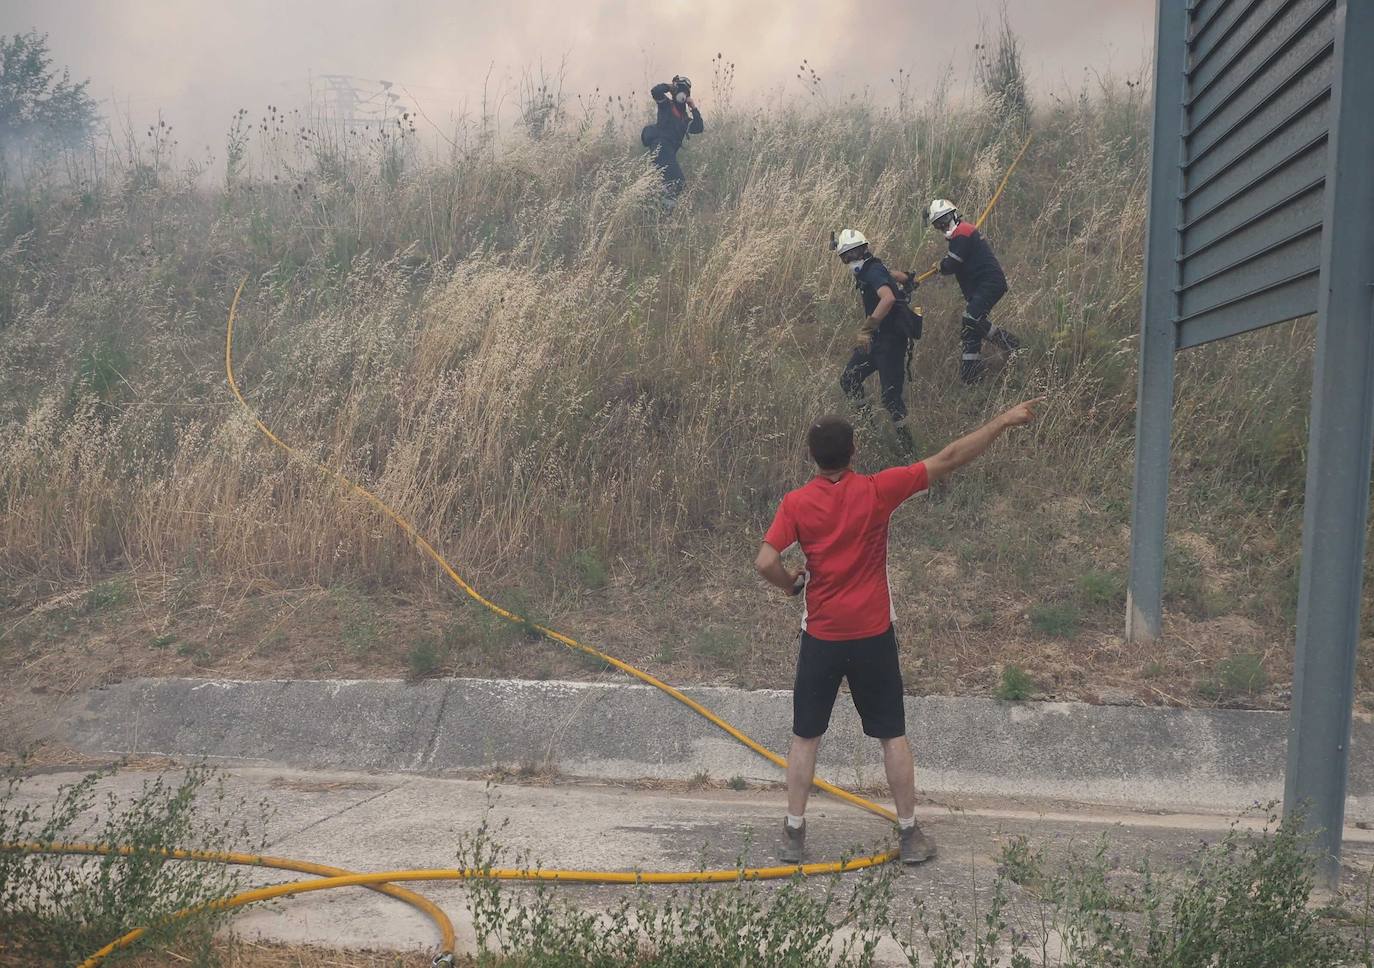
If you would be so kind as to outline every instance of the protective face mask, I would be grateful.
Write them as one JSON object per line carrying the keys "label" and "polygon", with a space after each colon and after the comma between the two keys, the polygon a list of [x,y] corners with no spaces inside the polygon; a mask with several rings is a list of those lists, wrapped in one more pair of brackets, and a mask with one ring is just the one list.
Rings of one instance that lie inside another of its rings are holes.
{"label": "protective face mask", "polygon": [[851,271],[857,274],[861,271],[866,260],[867,259],[858,259],[848,264]]}
{"label": "protective face mask", "polygon": [[675,96],[676,101],[680,104],[682,104],[686,102],[688,95],[684,92],[678,92]]}

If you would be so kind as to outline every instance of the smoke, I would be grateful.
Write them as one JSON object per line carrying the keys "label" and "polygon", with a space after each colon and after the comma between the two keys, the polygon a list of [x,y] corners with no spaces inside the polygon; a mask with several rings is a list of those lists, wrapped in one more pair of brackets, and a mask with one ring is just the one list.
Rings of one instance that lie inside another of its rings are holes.
{"label": "smoke", "polygon": [[[347,75],[371,111],[383,104],[417,105],[437,124],[480,113],[484,102],[508,124],[516,118],[522,80],[540,74],[561,78],[564,95],[636,97],[648,114],[647,87],[678,72],[692,76],[703,111],[711,111],[713,60],[718,53],[735,66],[733,89],[735,104],[813,96],[796,75],[803,58],[821,77],[820,92],[835,100],[857,92],[891,102],[898,67],[912,75],[912,94],[918,97],[950,72],[956,92],[971,78],[973,49],[982,22],[992,23],[1001,8],[995,0],[952,4],[945,0],[843,0],[839,2],[676,0],[630,3],[623,0],[532,0],[386,3],[357,0],[239,0],[232,4],[185,3],[180,0],[6,0],[0,14],[0,32],[47,31],[55,60],[92,81],[90,90],[117,133],[126,125],[136,131],[161,116],[173,125],[184,150],[219,149],[232,114],[242,106],[256,117],[268,104],[294,106],[327,96],[326,75]],[[1021,38],[1033,91],[1078,88],[1087,72],[1133,72],[1148,62],[1155,0],[1036,0],[1007,8]]]}

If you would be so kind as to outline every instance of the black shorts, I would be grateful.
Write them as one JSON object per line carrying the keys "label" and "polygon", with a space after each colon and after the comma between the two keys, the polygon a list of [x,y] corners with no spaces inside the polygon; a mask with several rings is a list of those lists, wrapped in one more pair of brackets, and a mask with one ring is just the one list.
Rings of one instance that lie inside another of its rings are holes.
{"label": "black shorts", "polygon": [[841,641],[820,640],[802,631],[794,691],[794,734],[802,738],[817,738],[826,731],[841,680],[847,679],[855,707],[861,717],[864,734],[875,738],[888,739],[905,735],[903,690],[894,629],[890,626],[885,632],[869,638]]}

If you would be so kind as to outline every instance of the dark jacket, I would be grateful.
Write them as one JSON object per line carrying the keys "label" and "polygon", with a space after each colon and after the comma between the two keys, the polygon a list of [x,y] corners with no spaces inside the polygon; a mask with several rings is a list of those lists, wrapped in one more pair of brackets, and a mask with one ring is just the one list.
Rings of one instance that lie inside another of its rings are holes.
{"label": "dark jacket", "polygon": [[689,112],[685,105],[679,105],[673,99],[669,84],[661,83],[654,86],[650,93],[657,104],[656,143],[675,153],[689,134],[699,134],[704,132],[704,123],[700,111],[694,108]]}
{"label": "dark jacket", "polygon": [[893,279],[883,262],[875,256],[869,256],[855,275],[855,286],[860,295],[866,316],[871,316],[880,299],[879,290],[884,286],[890,287],[897,304],[879,324],[878,334],[886,334],[890,331],[895,334],[899,332],[898,321],[900,314],[909,311],[909,293],[901,288]]}
{"label": "dark jacket", "polygon": [[966,299],[970,300],[983,288],[999,289],[1005,293],[1007,285],[1003,270],[987,242],[970,222],[960,222],[948,235],[949,254],[940,262],[940,270],[942,274],[955,276]]}

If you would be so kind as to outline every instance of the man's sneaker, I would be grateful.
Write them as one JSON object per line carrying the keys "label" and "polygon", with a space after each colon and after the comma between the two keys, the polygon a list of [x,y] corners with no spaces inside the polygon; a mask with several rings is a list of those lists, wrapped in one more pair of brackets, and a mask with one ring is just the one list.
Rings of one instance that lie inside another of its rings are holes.
{"label": "man's sneaker", "polygon": [[987,339],[1009,356],[1014,354],[1021,349],[1021,342],[1015,334],[999,327],[994,329]]}
{"label": "man's sneaker", "polygon": [[783,826],[783,834],[780,845],[779,854],[780,860],[788,864],[800,864],[804,855],[805,834],[806,828],[804,819],[800,827],[795,828],[788,824],[785,818]]}
{"label": "man's sneaker", "polygon": [[935,856],[936,852],[935,842],[924,833],[918,823],[910,828],[903,829],[899,826],[900,859],[903,864],[912,865],[921,863]]}
{"label": "man's sneaker", "polygon": [[974,385],[982,382],[987,364],[979,357],[961,359],[960,378],[965,385]]}

